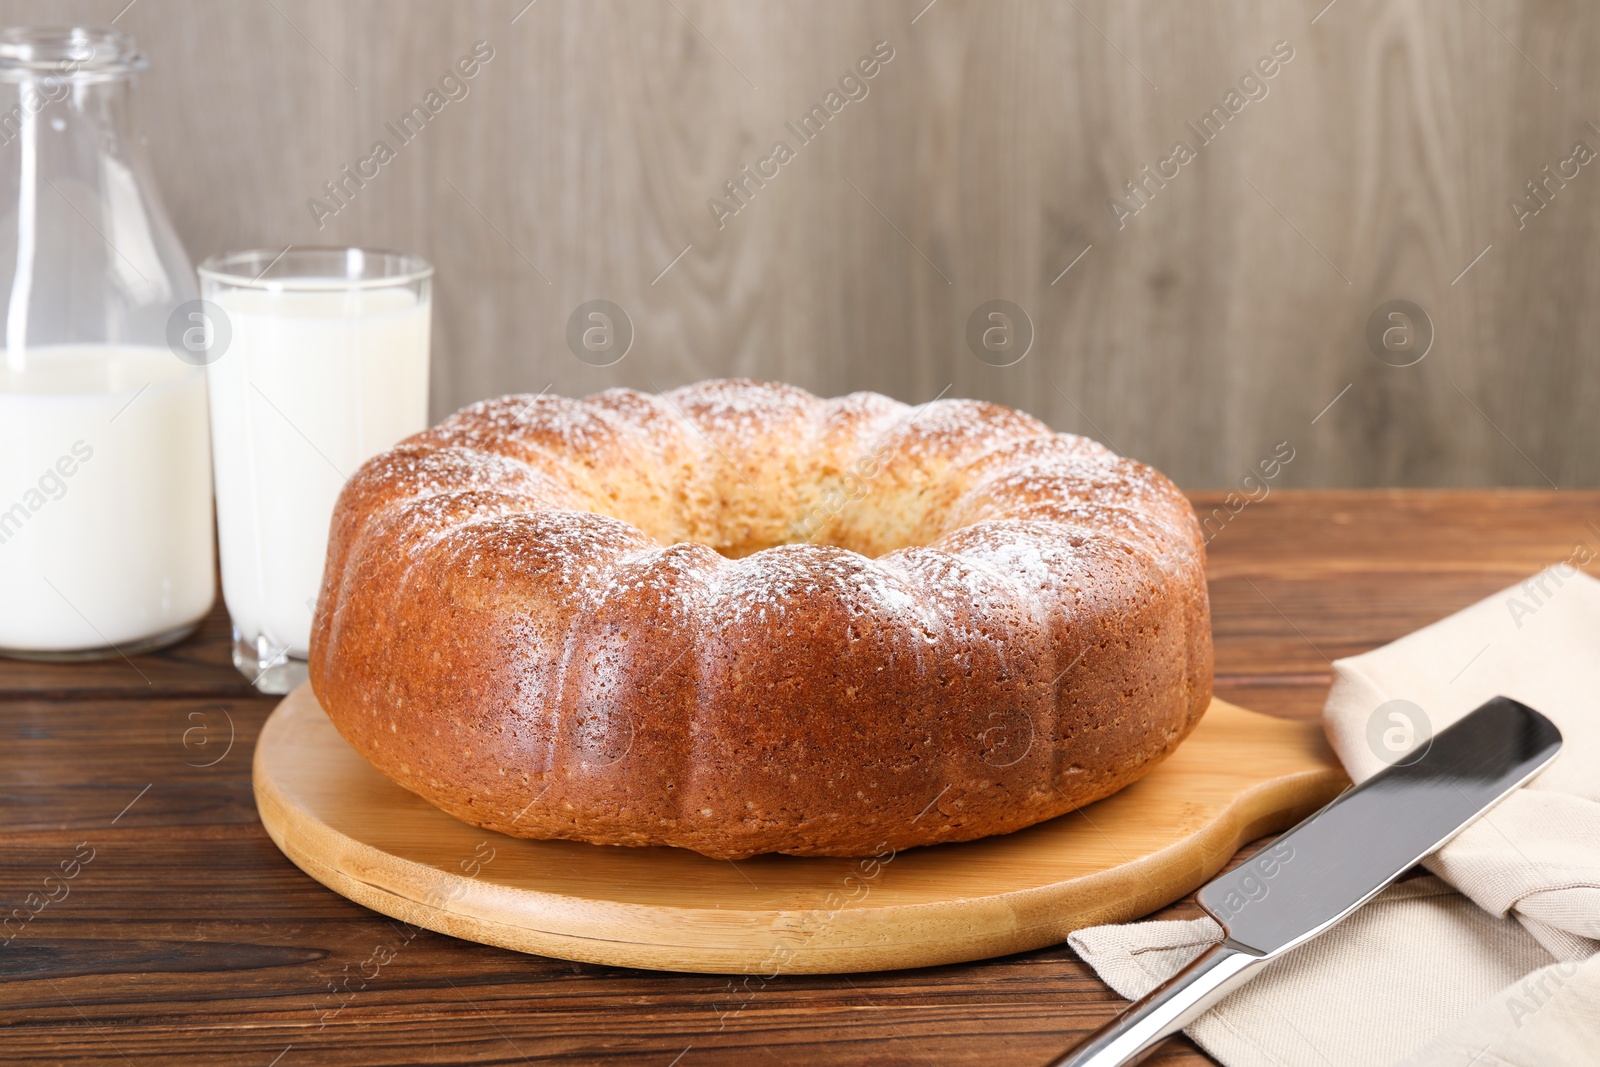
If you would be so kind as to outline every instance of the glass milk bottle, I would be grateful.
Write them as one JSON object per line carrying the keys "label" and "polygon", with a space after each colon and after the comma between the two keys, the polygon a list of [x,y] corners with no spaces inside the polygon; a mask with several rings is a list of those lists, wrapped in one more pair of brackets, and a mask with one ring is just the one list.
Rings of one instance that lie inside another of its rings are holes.
{"label": "glass milk bottle", "polygon": [[135,74],[145,65],[130,36],[115,29],[25,28],[0,30],[0,419],[0,655],[67,660],[130,655],[177,641],[193,631],[215,600],[215,568],[206,387],[203,362],[167,338],[197,294],[193,270],[158,201],[133,122]]}

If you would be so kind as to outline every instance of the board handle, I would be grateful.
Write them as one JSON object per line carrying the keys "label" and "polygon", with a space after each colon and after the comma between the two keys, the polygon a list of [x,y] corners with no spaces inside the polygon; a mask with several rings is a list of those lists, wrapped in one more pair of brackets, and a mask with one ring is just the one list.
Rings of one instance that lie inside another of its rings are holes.
{"label": "board handle", "polygon": [[1052,1062],[1046,1067],[1117,1067],[1142,1061],[1160,1042],[1182,1029],[1233,989],[1254,978],[1265,959],[1226,940],[1209,948],[1184,968],[1094,1032],[1084,1042]]}

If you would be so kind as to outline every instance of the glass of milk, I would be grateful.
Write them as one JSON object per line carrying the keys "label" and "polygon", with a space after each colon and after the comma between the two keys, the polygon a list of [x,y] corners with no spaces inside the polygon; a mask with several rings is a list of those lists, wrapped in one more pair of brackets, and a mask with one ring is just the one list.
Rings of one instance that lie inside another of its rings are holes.
{"label": "glass of milk", "polygon": [[198,295],[192,267],[162,208],[134,120],[136,74],[146,65],[131,36],[114,28],[26,27],[0,29],[0,303],[4,334],[0,362],[0,655],[65,661],[133,655],[172,643],[193,631],[215,601],[215,565],[205,371],[168,343],[168,324]]}
{"label": "glass of milk", "polygon": [[432,266],[414,255],[352,248],[290,248],[213,256],[199,267],[204,306],[194,328],[206,363],[223,593],[234,630],[234,663],[262,692],[285,693],[305,679],[311,627],[322,580],[332,511],[343,484],[366,459],[427,428]]}

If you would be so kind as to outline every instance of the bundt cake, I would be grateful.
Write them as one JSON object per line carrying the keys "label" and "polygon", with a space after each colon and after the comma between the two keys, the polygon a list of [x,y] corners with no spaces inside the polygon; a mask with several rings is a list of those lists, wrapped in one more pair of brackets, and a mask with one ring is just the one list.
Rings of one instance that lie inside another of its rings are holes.
{"label": "bundt cake", "polygon": [[341,492],[310,652],[313,690],[342,736],[381,772],[455,817],[508,835],[623,845],[671,845],[733,860],[763,852],[850,857],[1014,831],[1107,796],[1146,773],[1190,732],[1211,698],[1211,647],[1202,537],[1189,503],[1161,473],[1014,410],[971,400],[940,400],[914,408],[870,392],[823,400],[787,385],[713,380],[655,396],[618,388],[584,399],[516,395],[476,403],[363,465]]}

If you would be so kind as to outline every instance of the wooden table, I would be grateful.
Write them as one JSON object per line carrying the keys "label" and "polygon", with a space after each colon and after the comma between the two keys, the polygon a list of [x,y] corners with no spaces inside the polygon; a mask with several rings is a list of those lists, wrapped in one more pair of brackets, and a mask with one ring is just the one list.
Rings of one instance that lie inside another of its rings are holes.
{"label": "wooden table", "polygon": [[[727,978],[628,971],[527,956],[405,928],[328,892],[284,860],[256,821],[249,776],[253,740],[275,700],[254,694],[228,662],[226,621],[219,607],[196,638],[158,655],[70,667],[0,661],[0,913],[63,890],[0,948],[0,1061],[145,1064],[610,1063],[687,1067],[756,1063],[1037,1065],[1118,1010],[1121,1004],[1064,946],[986,962],[908,972],[773,979],[739,1004]],[[1289,716],[1316,717],[1329,680],[1329,660],[1380,645],[1567,557],[1579,542],[1600,547],[1600,492],[1276,492],[1234,515],[1212,540],[1210,569],[1218,695],[1251,708]],[[1166,1065],[1210,1063],[1186,1041],[1174,1042],[1153,1062]],[[54,869],[92,855],[68,882],[44,880]],[[1203,515],[1222,502],[1217,494],[1195,496]],[[358,990],[338,1011],[332,987]],[[1192,900],[1162,914],[1194,916]]]}

